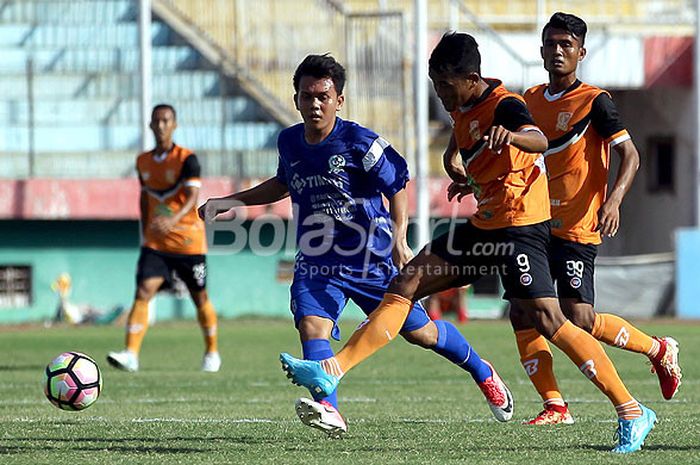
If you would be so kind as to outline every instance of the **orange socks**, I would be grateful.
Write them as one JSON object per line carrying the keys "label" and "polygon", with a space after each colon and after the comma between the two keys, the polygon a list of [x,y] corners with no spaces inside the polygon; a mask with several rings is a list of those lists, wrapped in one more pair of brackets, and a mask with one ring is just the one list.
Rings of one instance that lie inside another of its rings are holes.
{"label": "orange socks", "polygon": [[213,306],[209,300],[207,300],[202,307],[197,309],[197,315],[198,321],[203,333],[205,341],[205,349],[207,353],[212,352],[218,352],[217,321],[217,315]]}
{"label": "orange socks", "polygon": [[544,406],[553,405],[565,406],[561,392],[559,390],[553,371],[553,360],[551,351],[549,345],[544,337],[534,329],[528,329],[515,331],[516,340],[521,362],[524,368],[535,388],[543,400]]}
{"label": "orange socks", "polygon": [[552,337],[551,342],[563,351],[579,368],[612,402],[621,418],[628,419],[636,418],[641,415],[641,411],[636,400],[632,397],[619,377],[617,371],[599,343],[587,332],[577,327],[567,320]]}
{"label": "orange socks", "polygon": [[127,322],[126,347],[130,352],[137,354],[140,352],[142,342],[148,327],[149,306],[148,301],[136,299],[129,314]]}
{"label": "orange socks", "polygon": [[659,349],[659,343],[649,336],[636,328],[624,319],[612,314],[603,314],[597,313],[591,334],[597,339],[607,344],[621,348],[633,352],[645,354],[650,357],[655,357]]}
{"label": "orange socks", "polygon": [[346,344],[336,356],[321,363],[326,371],[339,377],[383,347],[398,335],[413,305],[411,301],[399,295],[387,293],[378,308],[370,314],[368,318],[352,335]]}

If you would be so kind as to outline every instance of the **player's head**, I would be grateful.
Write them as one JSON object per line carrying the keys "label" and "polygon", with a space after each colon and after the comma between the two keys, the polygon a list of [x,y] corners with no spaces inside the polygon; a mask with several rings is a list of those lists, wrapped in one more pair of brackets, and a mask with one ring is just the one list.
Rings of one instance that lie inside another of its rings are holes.
{"label": "player's head", "polygon": [[158,144],[165,142],[171,141],[173,133],[177,127],[176,111],[175,111],[174,107],[168,104],[159,104],[153,107],[151,118],[150,127]]}
{"label": "player's head", "polygon": [[447,32],[441,39],[431,54],[429,61],[429,74],[436,92],[444,107],[448,111],[455,111],[474,97],[478,89],[478,85],[481,81],[481,58],[476,40],[470,35],[465,33]]}
{"label": "player's head", "polygon": [[580,18],[571,14],[559,12],[553,14],[549,21],[544,27],[542,33],[542,40],[541,55],[544,61],[544,68],[552,75],[559,76],[571,74],[575,72],[579,62],[583,60],[586,54],[584,44],[587,31],[587,24]]}
{"label": "player's head", "polygon": [[295,106],[300,112],[306,127],[323,132],[332,130],[335,123],[335,115],[342,107],[344,101],[343,90],[346,79],[345,68],[328,54],[322,55],[308,55],[300,64],[294,73],[293,82],[295,92],[294,97]]}

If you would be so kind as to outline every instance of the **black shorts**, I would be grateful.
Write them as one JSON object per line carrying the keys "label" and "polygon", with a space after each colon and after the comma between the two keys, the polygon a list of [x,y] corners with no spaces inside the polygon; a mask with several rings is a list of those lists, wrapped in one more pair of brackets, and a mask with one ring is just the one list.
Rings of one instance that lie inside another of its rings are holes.
{"label": "black shorts", "polygon": [[207,272],[205,255],[197,255],[171,254],[157,251],[153,249],[142,247],[137,266],[137,273],[136,277],[137,285],[146,279],[154,277],[161,277],[165,278],[164,287],[171,287],[176,274],[179,279],[184,282],[190,291],[200,291],[206,288],[206,282]]}
{"label": "black shorts", "polygon": [[597,253],[597,246],[590,244],[581,244],[552,236],[549,250],[551,274],[556,283],[556,287],[559,298],[572,298],[577,299],[581,302],[593,305],[595,296],[594,291],[594,264]]}
{"label": "black shorts", "polygon": [[498,274],[505,290],[504,299],[532,299],[546,297],[556,297],[550,272],[547,252],[550,236],[550,225],[548,221],[537,224],[489,230],[477,228],[470,222],[458,226],[434,240],[428,246],[428,251],[437,255],[449,263],[452,268],[450,274],[459,276],[454,283],[455,287],[470,284],[478,280],[481,276]]}

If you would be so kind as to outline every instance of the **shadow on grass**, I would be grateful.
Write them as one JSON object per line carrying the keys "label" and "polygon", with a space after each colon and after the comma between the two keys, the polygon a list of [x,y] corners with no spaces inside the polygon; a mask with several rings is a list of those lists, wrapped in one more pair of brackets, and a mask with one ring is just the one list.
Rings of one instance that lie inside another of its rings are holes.
{"label": "shadow on grass", "polygon": [[24,371],[29,371],[40,370],[42,373],[46,367],[46,365],[30,364],[23,365],[0,365],[0,372]]}
{"label": "shadow on grass", "polygon": [[[658,451],[662,452],[679,451],[685,452],[694,451],[700,451],[700,446],[690,445],[671,445],[653,444],[655,445],[643,446],[641,451]],[[572,447],[575,449],[598,450],[597,451],[609,452],[615,445],[602,446],[604,445],[587,445],[589,444]]]}

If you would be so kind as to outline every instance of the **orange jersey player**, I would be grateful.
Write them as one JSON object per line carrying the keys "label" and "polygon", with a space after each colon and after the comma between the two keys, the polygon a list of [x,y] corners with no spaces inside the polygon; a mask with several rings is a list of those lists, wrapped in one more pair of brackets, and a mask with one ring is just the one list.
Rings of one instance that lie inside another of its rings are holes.
{"label": "orange jersey player", "polygon": [[[525,99],[535,121],[547,137],[548,145],[545,157],[548,172],[552,219],[552,237],[549,251],[551,274],[556,283],[560,305],[567,318],[602,342],[648,356],[660,380],[663,396],[669,400],[675,394],[680,383],[677,343],[672,338],[652,338],[618,316],[594,312],[594,263],[602,236],[614,237],[619,227],[619,207],[639,167],[639,156],[629,134],[622,123],[611,97],[606,91],[578,80],[576,75],[577,65],[585,56],[584,41],[587,27],[584,21],[570,14],[555,13],[543,30],[541,51],[545,68],[549,73],[549,82],[525,91]],[[551,354],[547,343],[516,305],[510,311],[522,363],[544,402],[544,410],[528,423],[533,425],[572,423],[573,419],[562,397],[553,374]],[[608,193],[609,156],[611,148],[620,156],[621,164],[612,189]]]}
{"label": "orange jersey player", "polygon": [[[413,302],[435,292],[474,282],[492,266],[497,266],[505,292],[504,297],[520,309],[537,330],[563,351],[588,379],[606,395],[617,411],[619,442],[613,450],[620,453],[637,451],[657,420],[655,413],[637,402],[620,379],[614,366],[596,339],[569,321],[561,311],[552,281],[547,253],[550,240],[549,198],[542,154],[547,148],[547,139],[537,127],[521,98],[505,90],[499,81],[481,78],[479,47],[473,37],[460,33],[449,33],[444,35],[432,53],[429,63],[429,74],[438,97],[455,122],[453,136],[445,154],[444,163],[455,183],[450,187],[449,198],[473,191],[478,201],[478,210],[471,221],[436,239],[412,259],[392,281],[381,304],[334,357],[318,362],[299,360],[285,354],[280,355],[283,367],[293,381],[317,392],[333,390],[348,371],[385,345],[397,334]],[[493,396],[489,403],[498,420],[505,421],[513,416],[513,402],[500,378],[489,391]]]}
{"label": "orange jersey player", "polygon": [[125,350],[108,353],[107,360],[112,366],[127,371],[137,371],[139,366],[138,357],[148,324],[148,304],[162,286],[170,285],[174,273],[186,284],[197,310],[198,320],[204,335],[205,347],[202,370],[208,372],[216,372],[220,368],[221,360],[217,347],[217,317],[206,290],[206,240],[204,224],[197,214],[196,204],[201,184],[199,163],[195,154],[173,142],[173,133],[177,127],[176,112],[172,106],[161,104],[153,108],[150,126],[156,140],[156,146],[153,150],[140,154],[137,159],[137,171],[141,187],[140,201],[142,246],[137,268],[137,287],[135,299],[128,318]]}

